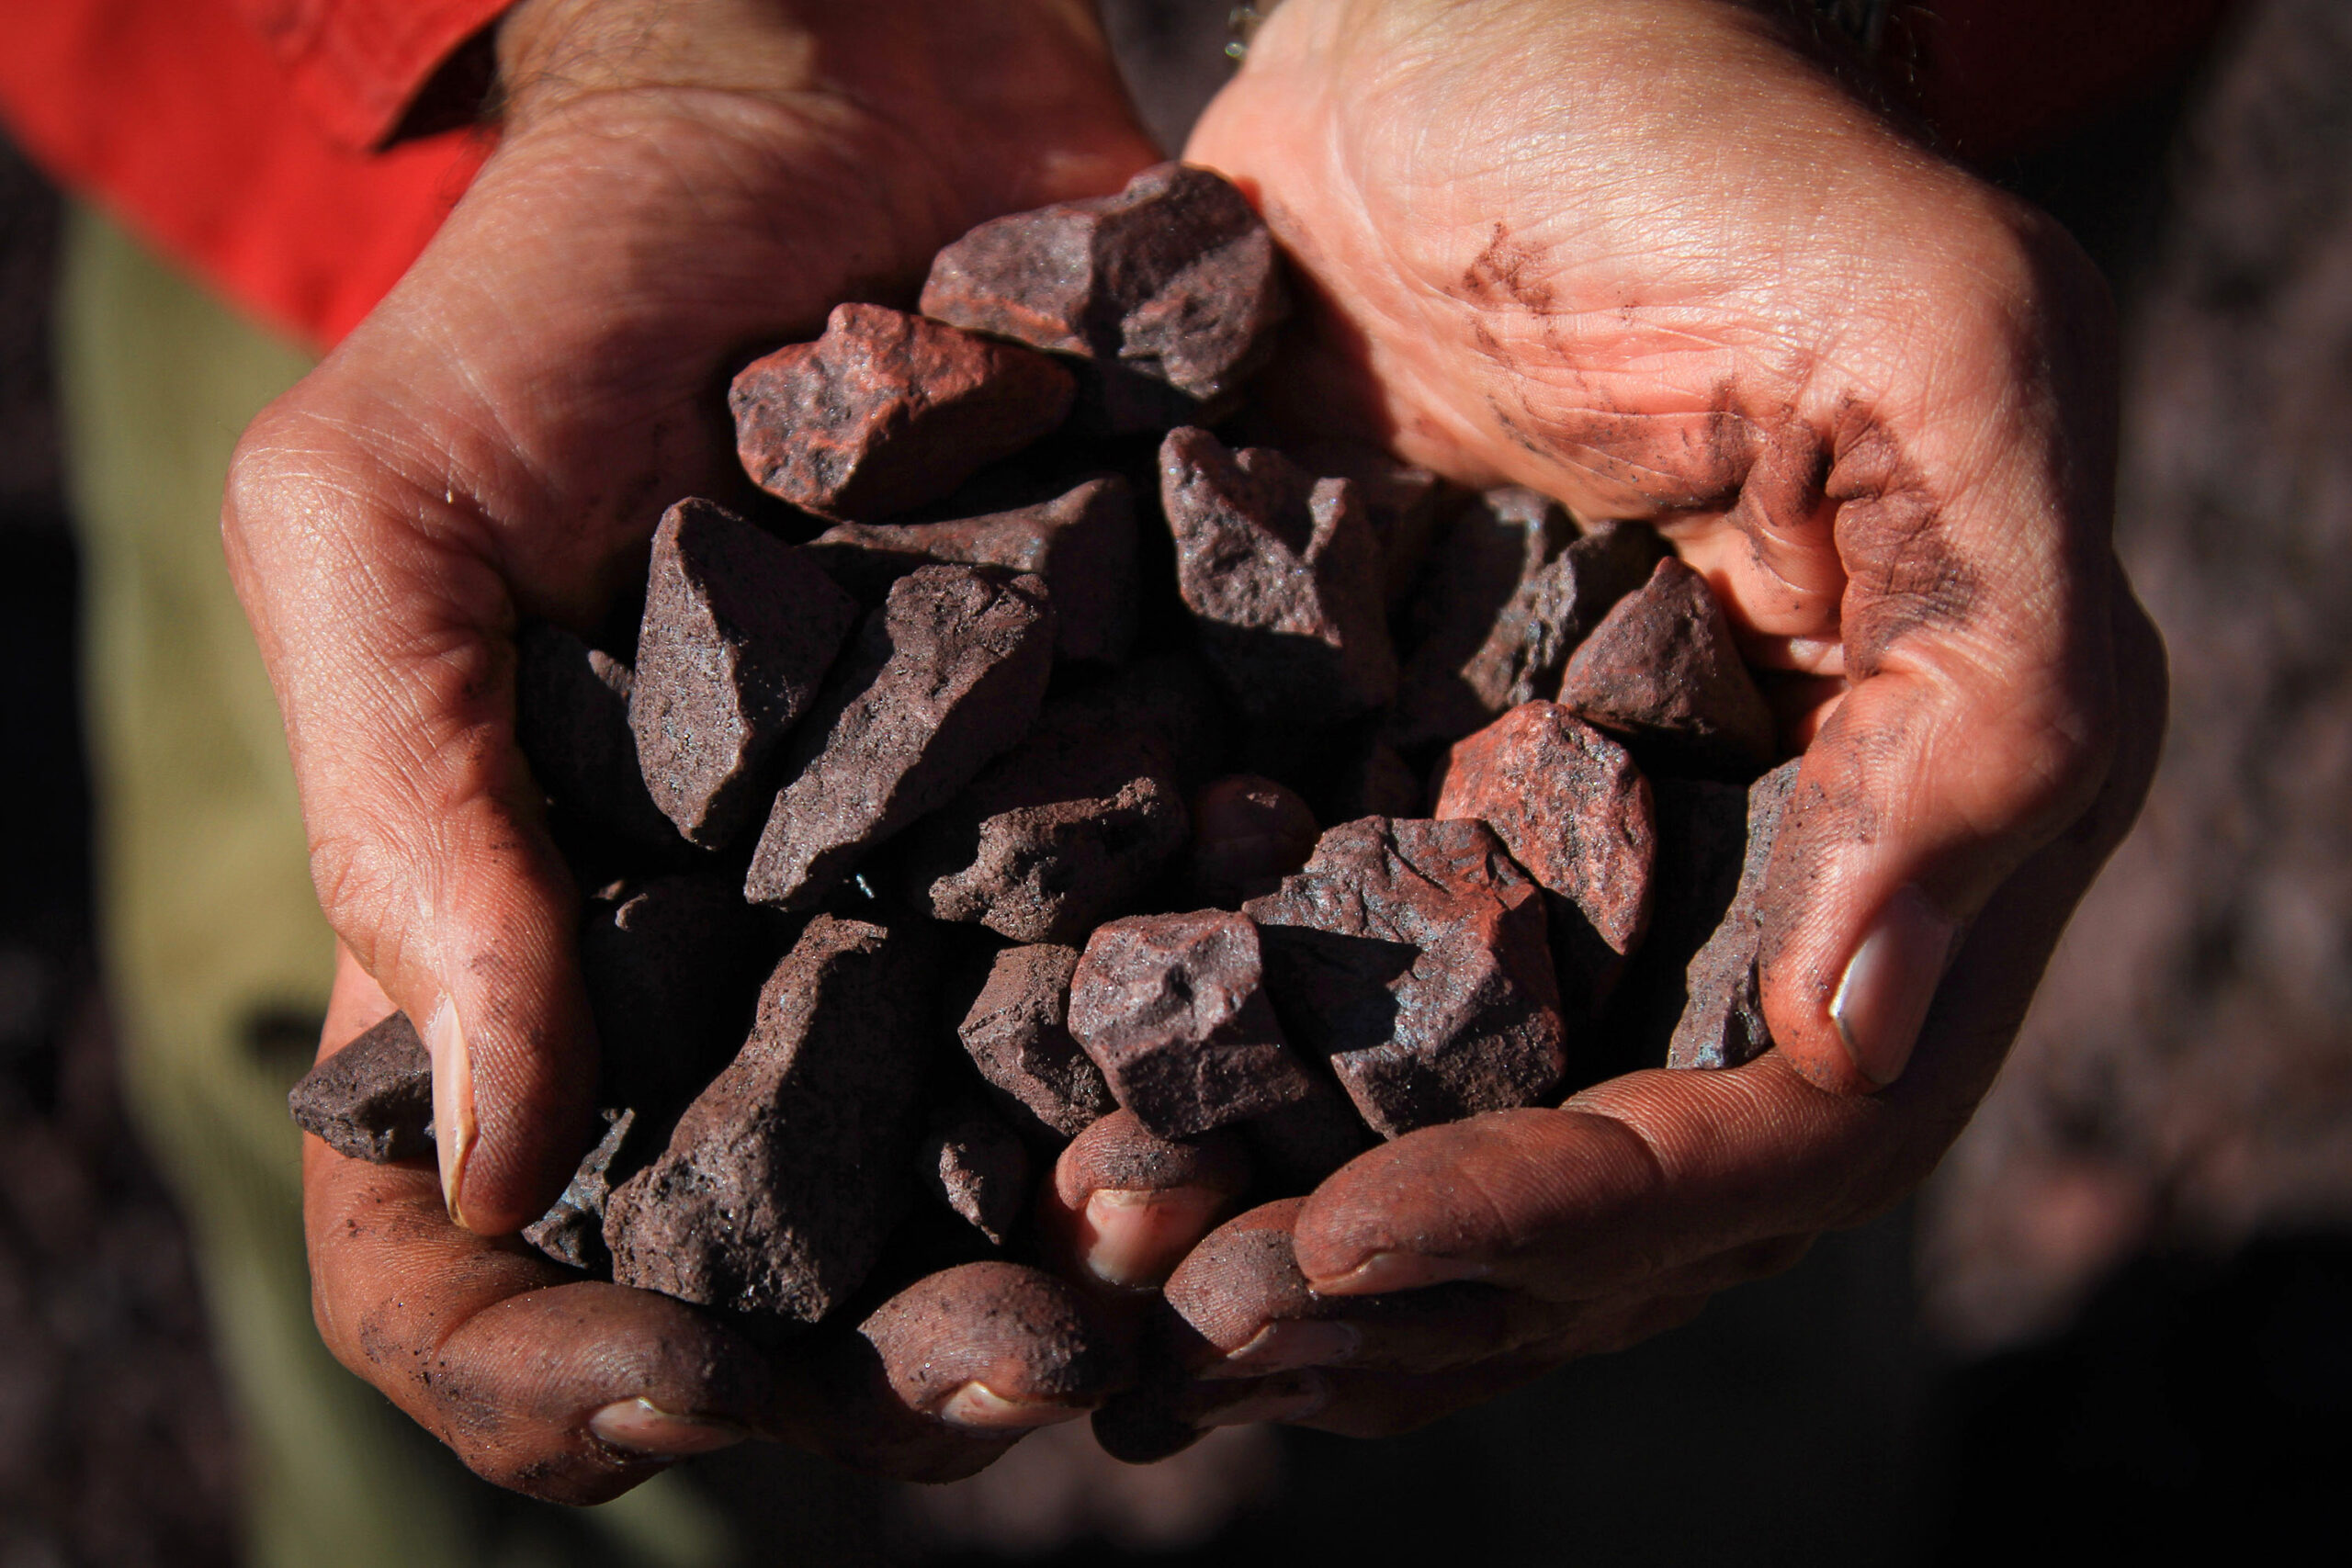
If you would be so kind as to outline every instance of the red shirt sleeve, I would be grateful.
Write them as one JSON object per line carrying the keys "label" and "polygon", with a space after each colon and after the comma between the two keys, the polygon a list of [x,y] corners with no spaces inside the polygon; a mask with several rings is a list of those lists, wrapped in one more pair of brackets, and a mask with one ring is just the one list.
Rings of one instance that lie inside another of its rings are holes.
{"label": "red shirt sleeve", "polygon": [[378,150],[444,60],[502,10],[508,0],[0,0],[8,44],[0,51],[0,117],[20,147],[51,173],[261,321],[322,349],[348,332],[406,270],[469,184],[490,147],[486,136],[457,131]]}

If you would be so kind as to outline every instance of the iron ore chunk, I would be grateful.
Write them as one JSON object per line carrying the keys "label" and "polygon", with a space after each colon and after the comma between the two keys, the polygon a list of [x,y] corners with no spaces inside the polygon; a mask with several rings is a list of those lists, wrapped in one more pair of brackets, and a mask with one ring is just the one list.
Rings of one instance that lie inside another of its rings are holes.
{"label": "iron ore chunk", "polygon": [[1499,615],[1485,645],[1464,670],[1464,679],[1483,703],[1498,710],[1556,694],[1571,655],[1618,602],[1643,587],[1669,549],[1654,529],[1636,524],[1609,521],[1569,543],[1553,560],[1521,586]]}
{"label": "iron ore chunk", "polygon": [[1409,597],[1424,565],[1446,502],[1450,487],[1431,470],[1397,462],[1374,446],[1336,439],[1315,442],[1291,452],[1294,460],[1317,476],[1352,480],[1363,502],[1382,560],[1385,603],[1394,611]]}
{"label": "iron ore chunk", "polygon": [[1776,739],[1771,713],[1738,656],[1728,622],[1703,578],[1675,558],[1659,561],[1645,587],[1617,604],[1569,660],[1559,696],[1561,704],[1589,722],[1623,737],[1654,771],[1748,781],[1770,763]]}
{"label": "iron ore chunk", "polygon": [[786,768],[789,781],[776,797],[750,867],[744,893],[753,902],[800,909],[821,900],[845,877],[864,853],[950,798],[990,761],[1022,739],[1038,714],[1051,667],[1054,623],[1041,581],[992,568],[941,565],[921,568],[893,585],[882,608],[869,615],[815,711],[794,736]]}
{"label": "iron ore chunk", "polygon": [[634,1109],[605,1110],[605,1129],[598,1143],[582,1160],[563,1193],[544,1215],[523,1229],[522,1238],[553,1259],[593,1273],[608,1274],[612,1258],[602,1232],[612,1190],[643,1163],[644,1150],[632,1146],[647,1142],[639,1129],[639,1113]]}
{"label": "iron ore chunk", "polygon": [[311,1069],[289,1093],[289,1110],[297,1124],[347,1157],[377,1163],[433,1156],[431,1070],[428,1053],[407,1016],[395,1011]]}
{"label": "iron ore chunk", "polygon": [[516,701],[516,739],[539,784],[561,811],[637,849],[682,850],[676,829],[657,805],[641,773],[629,716],[635,678],[631,667],[547,622],[526,626],[519,639]]}
{"label": "iron ore chunk", "polygon": [[1274,893],[1244,906],[1262,933],[1269,987],[1293,1039],[1323,1054],[1365,1121],[1385,1137],[1483,1111],[1540,1103],[1558,1088],[1567,1062],[1541,889],[1515,866],[1490,829],[1476,821],[1404,821],[1370,817],[1327,831],[1309,863]]}
{"label": "iron ore chunk", "polygon": [[743,1038],[758,958],[753,918],[729,877],[722,874],[689,874],[612,884],[588,899],[580,942],[582,973],[601,1048],[600,1101],[636,1108],[664,1117],[682,1108],[723,1067]]}
{"label": "iron ore chunk", "polygon": [[736,378],[729,393],[741,463],[753,481],[774,495],[823,517],[872,519],[904,512],[945,495],[989,463],[1017,452],[1057,427],[1069,414],[1076,385],[1069,372],[1046,355],[876,305],[846,303],[835,306],[820,340],[786,346],[750,365]]}
{"label": "iron ore chunk", "polygon": [[917,1176],[925,1188],[998,1247],[1006,1243],[1028,1206],[1031,1173],[1027,1150],[1019,1134],[978,1100],[954,1101],[933,1111],[916,1162]]}
{"label": "iron ore chunk", "polygon": [[1504,710],[1516,672],[1508,651],[1522,644],[1534,586],[1545,567],[1574,536],[1573,525],[1560,504],[1522,487],[1507,487],[1487,491],[1455,513],[1440,536],[1408,615],[1408,653],[1388,738],[1401,749],[1452,742],[1489,722]]}
{"label": "iron ore chunk", "polygon": [[958,1027],[956,1035],[983,1077],[1002,1097],[997,1103],[1021,1120],[1033,1119],[1048,1142],[1069,1139],[1117,1107],[1101,1072],[1070,1035],[1066,1021],[1070,982],[1080,955],[1075,947],[1038,944],[1008,948],[996,956],[986,983]]}
{"label": "iron ore chunk", "polygon": [[1162,503],[1176,544],[1180,592],[1199,632],[1202,649],[1244,712],[1262,721],[1318,726],[1336,724],[1377,708],[1396,694],[1397,670],[1387,630],[1377,549],[1351,482],[1341,479],[1317,480],[1279,454],[1261,447],[1231,453],[1207,431],[1189,427],[1170,433],[1161,449]]}
{"label": "iron ore chunk", "polygon": [[737,1057],[684,1112],[659,1158],[612,1193],[605,1227],[616,1280],[707,1305],[817,1322],[856,1290],[875,1263],[902,1208],[918,1137],[928,1008],[924,959],[909,932],[820,915],[776,966],[761,992],[754,1029]]}
{"label": "iron ore chunk", "polygon": [[941,920],[980,923],[1019,942],[1075,942],[1101,921],[1133,908],[1184,848],[1190,829],[1179,773],[1182,760],[1206,747],[1216,724],[1214,693],[1191,667],[1175,660],[1153,660],[1089,691],[1049,701],[1028,737],[989,766],[956,798],[907,832],[899,871],[911,898]]}
{"label": "iron ore chunk", "polygon": [[1117,662],[1125,659],[1135,636],[1138,592],[1137,530],[1132,490],[1122,478],[1102,477],[1086,480],[1053,501],[961,520],[904,525],[842,524],[820,535],[808,548],[831,576],[867,604],[880,603],[892,581],[924,564],[944,562],[997,566],[1038,576],[1046,585],[1056,610],[1057,654],[1066,662]]}
{"label": "iron ore chunk", "polygon": [[1657,851],[1652,790],[1622,746],[1550,702],[1524,703],[1451,750],[1436,810],[1438,818],[1482,819],[1552,898],[1550,929],[1564,1006],[1586,1016],[1596,1014],[1648,928]]}
{"label": "iron ore chunk", "polygon": [[708,502],[689,499],[669,509],[654,536],[635,684],[628,710],[638,764],[658,807],[686,838],[707,847],[723,847],[757,821],[774,790],[783,738],[813,705],[820,683],[857,616],[857,606],[820,568],[812,557]]}
{"label": "iron ore chunk", "polygon": [[1063,203],[985,222],[937,254],[920,306],[932,318],[1088,361],[1094,417],[1115,432],[1159,429],[1208,417],[1203,409],[1220,410],[1272,351],[1273,330],[1289,311],[1279,254],[1264,224],[1237,187],[1211,171],[1169,163],[1144,170],[1115,196]]}
{"label": "iron ore chunk", "polygon": [[1667,1066],[1679,1068],[1724,1068],[1740,1066],[1769,1050],[1772,1043],[1762,1014],[1758,967],[1761,937],[1760,903],[1774,846],[1800,763],[1792,760],[1758,780],[1748,790],[1745,857],[1737,886],[1725,917],[1686,969],[1688,1000],[1669,1043]]}
{"label": "iron ore chunk", "polygon": [[1608,1005],[1600,1033],[1611,1056],[1603,1066],[1611,1072],[1661,1066],[1690,998],[1688,968],[1694,955],[1722,924],[1735,896],[1746,854],[1748,791],[1740,785],[1668,776],[1652,780],[1657,839],[1650,927]]}
{"label": "iron ore chunk", "polygon": [[1107,923],[1092,934],[1073,976],[1069,1006],[1069,1031],[1102,1071],[1118,1102],[1149,1131],[1161,1137],[1181,1138],[1274,1111],[1311,1092],[1306,1070],[1290,1051],[1264,989],[1258,931],[1241,913],[1215,911],[1137,917]]}

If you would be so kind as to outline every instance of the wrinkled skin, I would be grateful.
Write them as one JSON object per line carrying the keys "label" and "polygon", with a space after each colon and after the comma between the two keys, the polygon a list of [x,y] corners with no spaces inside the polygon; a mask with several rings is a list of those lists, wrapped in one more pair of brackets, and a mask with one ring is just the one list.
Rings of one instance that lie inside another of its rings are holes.
{"label": "wrinkled skin", "polygon": [[[1428,1129],[1363,1156],[1286,1215],[1300,1272],[1327,1299],[1479,1276],[1491,1289],[1455,1323],[1430,1310],[1379,1365],[1290,1367],[1281,1387],[1217,1408],[1364,1433],[1400,1429],[1688,1316],[1712,1289],[1792,1262],[1811,1235],[1879,1213],[1921,1179],[1989,1081],[2065,915],[2138,807],[2161,719],[2161,656],[2106,547],[2113,396],[2097,283],[2048,225],[1896,138],[1753,12],[1723,0],[1289,0],[1189,150],[1244,183],[1309,276],[1310,311],[1272,396],[1469,482],[1529,482],[1593,514],[1653,518],[1715,582],[1757,662],[1779,670],[1785,740],[1811,746],[1768,912],[1767,1010],[1781,1049],[1733,1074],[1633,1076],[1548,1110]],[[398,1004],[434,1051],[441,1168],[363,1166],[305,1148],[316,1313],[333,1349],[493,1480],[572,1502],[613,1495],[679,1455],[756,1433],[912,1476],[976,1469],[1030,1427],[1109,1398],[1119,1358],[1090,1353],[1085,1302],[1044,1278],[936,1276],[871,1336],[842,1329],[770,1356],[675,1302],[571,1277],[504,1237],[546,1207],[591,1135],[594,1041],[574,964],[575,891],[544,831],[511,728],[514,628],[528,615],[590,627],[634,572],[664,502],[736,485],[717,390],[752,349],[815,333],[833,301],[907,290],[937,246],[989,215],[1114,188],[1149,161],[1082,0],[896,0],[854,7],[738,0],[526,0],[500,37],[512,105],[503,144],[425,255],[379,310],[246,435],[223,513],[229,558],[285,710],[322,901],[346,950],[325,1040],[336,1045]],[[1083,1242],[1080,1265],[1176,1256],[1169,1214],[1205,1231],[1223,1201],[1102,1203],[1058,1192],[1071,1213],[1149,1230]],[[1902,961],[1839,1031],[1828,1008],[1849,953],[1911,887]],[[1922,938],[1967,928],[1916,1054]],[[1235,1337],[1295,1300],[1236,1275],[1216,1319]],[[979,1343],[983,1322],[1054,1325],[1051,1342]],[[910,1369],[976,1368],[947,1392]],[[1194,1298],[1220,1288],[1213,1258],[1186,1277]]]}

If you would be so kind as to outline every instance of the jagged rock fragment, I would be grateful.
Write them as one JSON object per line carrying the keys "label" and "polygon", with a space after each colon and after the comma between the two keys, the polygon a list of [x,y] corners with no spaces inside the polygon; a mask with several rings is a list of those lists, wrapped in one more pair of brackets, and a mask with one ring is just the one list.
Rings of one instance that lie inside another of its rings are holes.
{"label": "jagged rock fragment", "polygon": [[1559,695],[1559,702],[1586,721],[1622,736],[1652,771],[1747,781],[1771,762],[1776,729],[1770,711],[1739,658],[1727,620],[1702,577],[1675,558],[1660,560],[1645,587],[1619,602],[1569,659]]}
{"label": "jagged rock fragment", "polygon": [[1080,1047],[1066,1027],[1069,986],[1080,955],[1074,946],[1038,944],[1008,948],[996,956],[986,983],[957,1028],[957,1037],[984,1079],[1001,1095],[1000,1107],[1032,1119],[1052,1139],[1072,1137],[1117,1107],[1100,1070]]}
{"label": "jagged rock fragment", "polygon": [[1051,668],[1053,621],[1042,582],[995,569],[944,565],[921,568],[893,585],[882,608],[869,615],[812,714],[793,738],[785,767],[788,781],[775,800],[751,863],[744,892],[751,901],[793,908],[811,907],[836,887],[864,853],[956,795],[986,763],[1022,739],[1038,713]]}
{"label": "jagged rock fragment", "polygon": [[[1406,750],[1458,739],[1498,716],[1506,705],[1513,672],[1487,651],[1491,643],[1516,647],[1533,585],[1545,567],[1574,537],[1574,525],[1558,503],[1521,487],[1506,487],[1487,491],[1454,513],[1440,534],[1407,616],[1407,654],[1388,736],[1394,744]],[[1508,627],[1501,625],[1516,605],[1521,613]]]}
{"label": "jagged rock fragment", "polygon": [[858,614],[854,602],[828,578],[811,557],[709,502],[690,499],[669,509],[655,534],[628,719],[645,786],[677,831],[704,847],[723,847],[756,822],[773,795],[784,737],[810,707]]}
{"label": "jagged rock fragment", "polygon": [[1367,1123],[1385,1137],[1487,1111],[1540,1103],[1557,1089],[1567,1063],[1541,890],[1511,861],[1490,829],[1476,821],[1400,821],[1371,817],[1328,831],[1305,869],[1244,908],[1261,930],[1269,987],[1286,1028],[1302,1050],[1321,1052]]}
{"label": "jagged rock fragment", "polygon": [[683,1113],[658,1159],[611,1194],[605,1228],[617,1281],[717,1307],[816,1323],[855,1291],[874,1265],[902,1207],[918,1136],[927,1019],[926,964],[910,933],[822,915],[813,919],[763,987],[753,1030],[739,1055]]}
{"label": "jagged rock fragment", "polygon": [[1310,1092],[1305,1068],[1290,1052],[1265,991],[1257,931],[1246,916],[1213,910],[1188,914],[1134,917],[1102,925],[1091,936],[1072,979],[1069,1018],[1069,1031],[1102,1073],[1119,1104],[1156,1135],[1177,1139],[1273,1111]]}
{"label": "jagged rock fragment", "polygon": [[754,482],[774,495],[820,515],[836,518],[884,518],[944,496],[989,463],[1019,451],[1060,425],[1069,410],[1076,385],[1069,372],[1046,355],[876,305],[846,303],[835,306],[820,340],[784,347],[750,365],[736,378],[729,393],[741,463]]}
{"label": "jagged rock fragment", "polygon": [[1782,816],[1801,763],[1792,760],[1758,780],[1748,790],[1745,854],[1736,889],[1722,921],[1686,968],[1687,1002],[1669,1043],[1667,1066],[1680,1068],[1722,1068],[1737,1066],[1769,1050],[1772,1043],[1762,1014],[1758,967],[1761,936],[1760,902]]}
{"label": "jagged rock fragment", "polygon": [[523,1230],[522,1238],[553,1259],[593,1273],[608,1273],[612,1258],[602,1232],[612,1190],[642,1164],[642,1152],[630,1146],[645,1141],[639,1129],[639,1114],[634,1108],[603,1111],[606,1126],[597,1144],[582,1160],[563,1193],[546,1213]]}
{"label": "jagged rock fragment", "polygon": [[933,1111],[915,1162],[918,1179],[934,1196],[998,1247],[1005,1245],[1028,1206],[1031,1169],[1026,1148],[1017,1133],[977,1100],[955,1101]]}
{"label": "jagged rock fragment", "polygon": [[395,1011],[310,1070],[289,1093],[289,1110],[297,1124],[347,1157],[377,1163],[433,1156],[431,1061],[420,1036],[404,1014]]}
{"label": "jagged rock fragment", "polygon": [[920,306],[933,318],[1084,360],[1090,372],[1086,395],[1094,422],[1114,431],[1151,430],[1216,417],[1272,350],[1273,330],[1289,311],[1280,257],[1270,233],[1239,190],[1212,171],[1170,163],[1144,170],[1115,196],[1063,203],[985,222],[937,254]]}
{"label": "jagged rock fragment", "polygon": [[1433,471],[1396,461],[1377,447],[1359,442],[1335,439],[1311,443],[1290,453],[1298,465],[1320,478],[1346,478],[1355,485],[1381,556],[1385,603],[1392,611],[1403,605],[1418,581],[1446,503],[1449,488]]}
{"label": "jagged rock fragment", "polygon": [[1170,433],[1161,450],[1162,502],[1176,544],[1179,587],[1206,655],[1244,712],[1264,722],[1317,727],[1337,724],[1377,708],[1395,695],[1398,672],[1387,630],[1377,550],[1351,481],[1314,479],[1279,454],[1261,447],[1232,453],[1205,430],[1189,427]]}
{"label": "jagged rock fragment", "polygon": [[1464,682],[1484,705],[1497,711],[1556,695],[1569,658],[1615,604],[1643,587],[1669,549],[1654,529],[1634,523],[1608,522],[1572,541],[1518,590],[1498,615],[1486,642],[1462,671]]}
{"label": "jagged rock fragment", "polygon": [[1722,924],[1738,884],[1746,852],[1747,790],[1740,785],[1668,776],[1652,779],[1657,846],[1651,884],[1654,900],[1649,928],[1608,1003],[1599,1035],[1608,1055],[1603,1069],[1623,1071],[1664,1066],[1671,1038],[1689,1003],[1688,968],[1693,956]]}
{"label": "jagged rock fragment", "polygon": [[631,667],[551,624],[537,622],[526,626],[519,637],[515,718],[517,741],[537,780],[561,814],[638,849],[673,852],[681,848],[676,829],[658,807],[641,773],[628,716],[635,678]]}

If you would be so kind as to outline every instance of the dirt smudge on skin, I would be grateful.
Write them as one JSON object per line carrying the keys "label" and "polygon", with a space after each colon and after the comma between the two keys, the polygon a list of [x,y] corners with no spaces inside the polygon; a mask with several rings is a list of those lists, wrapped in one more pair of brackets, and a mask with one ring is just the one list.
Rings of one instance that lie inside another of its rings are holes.
{"label": "dirt smudge on skin", "polygon": [[1555,295],[1542,276],[1544,254],[1515,240],[1506,222],[1497,220],[1487,244],[1463,272],[1459,288],[1469,299],[1491,305],[1513,303],[1544,318],[1554,313]]}
{"label": "dirt smudge on skin", "polygon": [[1973,620],[1983,592],[1982,579],[1943,535],[1941,509],[1894,438],[1860,409],[1850,407],[1841,416],[1837,455],[1825,488],[1827,498],[1837,508],[1836,540],[1850,580],[1843,633],[1849,679],[1859,682],[1874,673],[1894,643],[1920,627],[1956,628]]}

